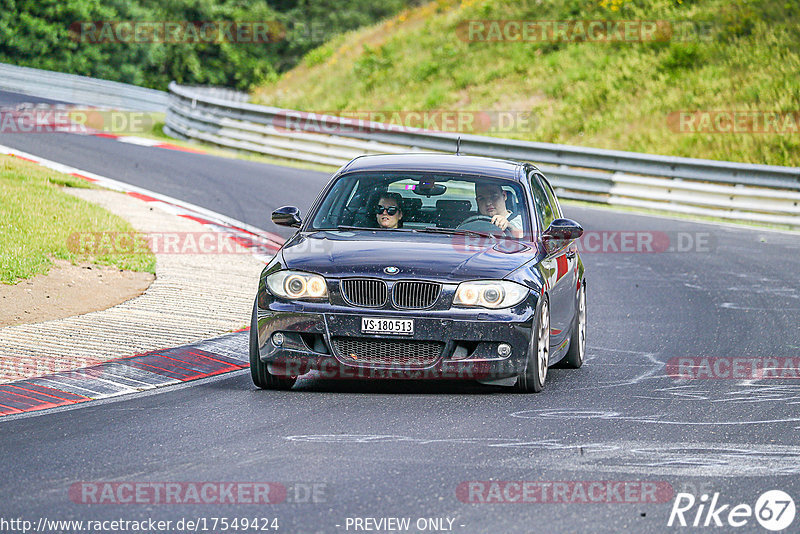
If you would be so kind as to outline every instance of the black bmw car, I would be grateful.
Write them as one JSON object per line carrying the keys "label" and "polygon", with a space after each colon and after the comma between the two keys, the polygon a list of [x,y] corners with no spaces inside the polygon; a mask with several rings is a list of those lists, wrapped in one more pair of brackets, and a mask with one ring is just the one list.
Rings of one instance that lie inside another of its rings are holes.
{"label": "black bmw car", "polygon": [[575,369],[583,364],[586,332],[586,296],[584,267],[574,242],[584,231],[578,223],[564,218],[551,185],[535,166],[525,163],[459,155],[410,154],[357,157],[336,172],[303,219],[297,207],[282,207],[272,214],[273,223],[299,228],[262,271],[249,334],[252,381],[260,388],[290,389],[298,377],[314,369],[323,377],[361,378],[472,379],[488,384],[512,386],[522,392],[538,392],[543,388],[549,367],[559,362]]}

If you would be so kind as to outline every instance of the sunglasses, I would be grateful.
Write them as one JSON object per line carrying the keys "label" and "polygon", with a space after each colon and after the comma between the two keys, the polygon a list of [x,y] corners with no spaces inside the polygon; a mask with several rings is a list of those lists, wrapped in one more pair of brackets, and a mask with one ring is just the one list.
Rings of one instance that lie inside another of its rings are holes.
{"label": "sunglasses", "polygon": [[375,214],[382,214],[385,210],[388,215],[392,216],[396,214],[399,210],[398,206],[393,206],[385,207],[379,204],[376,208],[375,212],[377,213]]}

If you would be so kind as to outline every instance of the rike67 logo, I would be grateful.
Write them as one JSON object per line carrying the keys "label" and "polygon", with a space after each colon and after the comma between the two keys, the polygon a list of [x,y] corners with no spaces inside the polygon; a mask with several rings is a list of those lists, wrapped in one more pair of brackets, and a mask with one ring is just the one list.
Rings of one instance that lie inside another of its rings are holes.
{"label": "rike67 logo", "polygon": [[746,526],[754,516],[756,520],[764,529],[771,531],[781,531],[786,529],[793,523],[796,513],[795,503],[791,496],[780,490],[769,490],[759,496],[754,506],[744,503],[735,504],[723,503],[718,492],[711,496],[704,494],[697,498],[692,493],[678,493],[669,516],[667,526],[694,527],[731,527],[736,528]]}

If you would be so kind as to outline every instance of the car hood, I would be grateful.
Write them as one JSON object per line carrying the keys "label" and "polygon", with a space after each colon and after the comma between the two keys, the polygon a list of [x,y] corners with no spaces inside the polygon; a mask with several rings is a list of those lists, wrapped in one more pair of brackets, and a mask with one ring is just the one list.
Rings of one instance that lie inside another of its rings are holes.
{"label": "car hood", "polygon": [[473,279],[499,279],[536,257],[536,248],[513,240],[454,235],[382,231],[321,231],[310,233],[298,233],[285,243],[282,251],[285,268],[314,272],[328,277],[349,276],[370,276],[388,278],[383,268],[392,266],[400,270],[391,277],[434,279],[446,281],[457,281]]}

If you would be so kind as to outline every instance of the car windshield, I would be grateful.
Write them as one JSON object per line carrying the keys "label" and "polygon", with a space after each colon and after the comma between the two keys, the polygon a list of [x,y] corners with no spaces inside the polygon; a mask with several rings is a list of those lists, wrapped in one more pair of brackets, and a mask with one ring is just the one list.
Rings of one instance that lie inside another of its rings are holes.
{"label": "car windshield", "polygon": [[404,231],[425,229],[431,227],[497,234],[513,237],[529,236],[530,226],[523,189],[518,182],[479,176],[418,173],[355,173],[342,175],[328,191],[312,217],[309,230],[337,229],[341,227]]}

